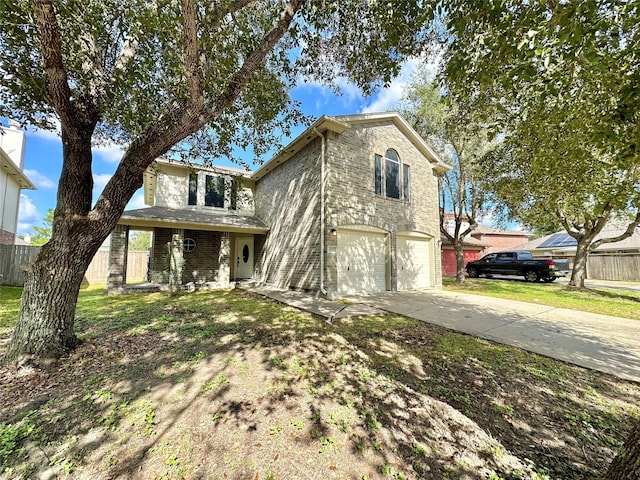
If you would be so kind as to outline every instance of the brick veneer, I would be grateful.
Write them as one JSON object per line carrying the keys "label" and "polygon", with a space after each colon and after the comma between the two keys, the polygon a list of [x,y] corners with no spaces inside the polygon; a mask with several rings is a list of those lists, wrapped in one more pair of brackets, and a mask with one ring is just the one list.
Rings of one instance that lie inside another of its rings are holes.
{"label": "brick veneer", "polygon": [[128,239],[128,234],[129,230],[128,226],[122,225],[117,225],[111,235],[109,257],[109,268],[107,280],[107,290],[108,294],[116,294],[121,293],[126,283],[127,257]]}
{"label": "brick veneer", "polygon": [[318,138],[297,153],[295,157],[282,166],[277,167],[256,184],[255,197],[256,215],[270,226],[270,231],[264,242],[256,270],[261,273],[258,280],[286,288],[291,287],[318,290],[320,286],[319,280],[320,250],[320,139]]}
{"label": "brick veneer", "polygon": [[12,245],[14,243],[15,239],[15,234],[11,232],[6,231],[2,229],[0,229],[0,244]]}
{"label": "brick veneer", "polygon": [[[229,260],[228,245],[226,256],[223,250],[221,255],[221,246],[226,235],[222,232],[189,230],[184,230],[184,239],[191,238],[196,244],[194,251],[183,253],[182,278],[183,283],[194,282],[198,283],[205,282],[218,282],[226,286],[229,281],[228,274],[223,272],[220,278],[220,263],[226,258],[227,264]],[[152,281],[165,284],[168,280],[167,263],[168,245],[171,241],[172,229],[156,228],[154,232],[154,240],[151,259]],[[229,234],[227,234],[225,242],[229,244]]]}
{"label": "brick veneer", "polygon": [[[430,163],[392,121],[356,125],[341,134],[330,132],[326,133],[325,194],[325,245],[328,252],[325,256],[325,286],[331,295],[337,291],[337,260],[335,252],[337,238],[330,230],[347,226],[362,225],[376,227],[387,232],[390,249],[390,287],[396,289],[395,247],[397,234],[405,232],[418,232],[431,236],[435,285],[441,286],[441,269],[437,179]],[[317,138],[282,165],[278,166],[256,184],[256,214],[271,227],[259,264],[260,280],[282,287],[292,287],[319,290],[320,242],[320,169],[321,139]],[[403,164],[408,164],[411,171],[410,202],[374,195],[374,157],[376,153],[383,155],[390,147],[397,151]]]}

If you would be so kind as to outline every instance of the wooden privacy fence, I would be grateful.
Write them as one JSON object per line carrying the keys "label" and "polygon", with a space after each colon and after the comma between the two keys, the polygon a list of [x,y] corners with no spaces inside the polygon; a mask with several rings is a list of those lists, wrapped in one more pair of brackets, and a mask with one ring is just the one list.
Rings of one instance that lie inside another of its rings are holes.
{"label": "wooden privacy fence", "polygon": [[[129,251],[127,258],[127,283],[145,281],[147,276],[148,261],[149,255],[147,251]],[[99,250],[94,257],[85,274],[85,281],[88,283],[106,283],[108,274],[109,262],[109,252],[104,250]]]}
{"label": "wooden privacy fence", "polygon": [[33,260],[40,250],[40,247],[21,245],[0,245],[0,285],[22,286],[24,282],[23,266]]}
{"label": "wooden privacy fence", "polygon": [[634,254],[627,254],[622,253],[618,254],[604,254],[590,255],[587,266],[588,278],[593,279],[608,280],[631,281],[640,281],[640,253]]}
{"label": "wooden privacy fence", "polygon": [[[39,247],[16,245],[0,245],[0,285],[23,286],[24,282],[23,266],[33,260],[41,248]],[[138,282],[146,280],[148,260],[148,251],[129,251],[127,259],[127,282]],[[84,283],[106,283],[108,274],[109,252],[104,250],[98,250],[85,274]]]}

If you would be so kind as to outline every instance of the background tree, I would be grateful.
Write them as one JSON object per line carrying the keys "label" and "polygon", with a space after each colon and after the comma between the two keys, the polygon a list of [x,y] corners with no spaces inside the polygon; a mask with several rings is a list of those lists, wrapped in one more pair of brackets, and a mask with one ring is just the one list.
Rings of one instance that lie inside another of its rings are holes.
{"label": "background tree", "polygon": [[[640,223],[640,161],[637,143],[640,136],[640,107],[639,94],[640,64],[639,1],[608,0],[568,2],[531,1],[525,3],[513,0],[480,4],[476,2],[453,0],[450,5],[447,63],[443,73],[449,81],[452,95],[469,103],[471,110],[486,118],[491,118],[503,142],[487,159],[497,180],[496,197],[517,217],[529,225],[545,224],[553,214],[578,244],[570,286],[583,289],[588,254],[603,243],[619,241],[631,235]],[[623,218],[631,211],[632,217],[625,232],[617,237],[596,239],[611,216]]]}
{"label": "background tree", "polygon": [[129,237],[128,245],[129,251],[147,251],[150,249],[151,241],[151,232],[147,231],[132,231]]}
{"label": "background tree", "polygon": [[[23,123],[50,129],[59,120],[63,147],[63,160],[51,238],[25,273],[25,283],[19,317],[5,359],[10,361],[28,353],[40,357],[57,357],[75,346],[74,315],[80,283],[93,255],[115,226],[132,194],[142,185],[143,171],[159,156],[206,159],[232,155],[234,147],[249,148],[259,157],[277,143],[277,132],[289,133],[289,126],[302,118],[286,92],[303,75],[325,83],[339,75],[354,81],[368,94],[375,85],[395,77],[405,56],[419,52],[429,38],[423,27],[430,19],[429,3],[402,2],[395,4],[354,0],[222,0],[217,2],[194,0],[105,0],[80,3],[57,0],[3,0],[0,21],[0,73],[0,115],[14,118]],[[95,202],[92,196],[92,145],[98,141],[113,141],[127,147],[115,173]]]}
{"label": "background tree", "polygon": [[[478,219],[488,213],[489,207],[487,201],[490,176],[485,173],[481,160],[483,156],[491,147],[486,128],[469,115],[466,108],[450,96],[443,94],[444,88],[434,82],[433,77],[425,68],[416,74],[406,90],[403,101],[403,114],[419,133],[433,145],[441,156],[450,164],[453,168],[439,178],[440,231],[454,248],[456,259],[456,283],[461,284],[465,283],[464,258],[464,247],[465,239],[478,225]],[[453,226],[448,225],[452,214]]]}
{"label": "background tree", "polygon": [[50,240],[52,232],[52,228],[54,212],[54,208],[50,208],[47,214],[44,218],[41,226],[34,226],[33,229],[35,233],[31,236],[31,240],[30,245],[35,246],[42,246]]}
{"label": "background tree", "polygon": [[[452,95],[469,102],[474,110],[496,120],[496,131],[505,134],[503,146],[489,156],[500,184],[495,190],[516,215],[532,219],[555,213],[567,231],[578,242],[570,286],[583,288],[587,255],[599,244],[621,240],[631,235],[640,223],[640,162],[638,144],[640,133],[640,2],[636,0],[602,0],[562,2],[539,0],[524,2],[513,0],[480,3],[468,0],[450,0],[445,4],[447,61],[443,73],[450,83]],[[607,472],[608,480],[628,480],[640,478],[640,424],[636,423],[631,435]],[[594,240],[613,214],[631,217],[627,230],[619,237]]]}

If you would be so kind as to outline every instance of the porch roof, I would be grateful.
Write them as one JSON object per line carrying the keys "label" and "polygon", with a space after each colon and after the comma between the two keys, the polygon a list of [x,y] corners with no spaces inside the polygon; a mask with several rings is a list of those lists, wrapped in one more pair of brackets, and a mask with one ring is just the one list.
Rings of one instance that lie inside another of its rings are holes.
{"label": "porch roof", "polygon": [[155,227],[168,228],[180,228],[184,229],[246,233],[266,233],[270,229],[265,223],[255,216],[238,215],[225,212],[212,212],[196,210],[174,209],[163,207],[154,206],[147,208],[125,211],[120,219],[119,224],[142,228],[151,228]]}

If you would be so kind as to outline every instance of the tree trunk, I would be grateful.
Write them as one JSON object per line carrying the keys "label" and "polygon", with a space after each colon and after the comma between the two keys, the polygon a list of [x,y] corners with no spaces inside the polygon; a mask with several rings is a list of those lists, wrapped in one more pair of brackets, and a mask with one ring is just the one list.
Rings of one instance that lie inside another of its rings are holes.
{"label": "tree trunk", "polygon": [[460,285],[464,285],[465,283],[464,246],[462,241],[454,243],[454,247],[456,259],[456,284]]}
{"label": "tree trunk", "polygon": [[20,311],[5,360],[10,362],[19,360],[23,355],[33,355],[41,359],[58,358],[75,347],[78,342],[74,332],[74,322],[76,303],[80,287],[86,270],[101,242],[97,239],[90,240],[86,235],[78,235],[74,238],[57,238],[44,245],[33,263],[25,269],[25,286],[23,291]]}
{"label": "tree trunk", "polygon": [[640,479],[640,422],[636,422],[635,426],[622,448],[609,466],[605,479],[608,480],[635,480]]}
{"label": "tree trunk", "polygon": [[583,289],[585,288],[584,284],[586,276],[586,271],[589,248],[589,244],[585,242],[578,242],[570,281],[568,286],[577,289]]}

